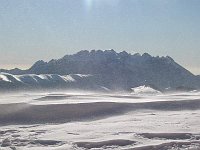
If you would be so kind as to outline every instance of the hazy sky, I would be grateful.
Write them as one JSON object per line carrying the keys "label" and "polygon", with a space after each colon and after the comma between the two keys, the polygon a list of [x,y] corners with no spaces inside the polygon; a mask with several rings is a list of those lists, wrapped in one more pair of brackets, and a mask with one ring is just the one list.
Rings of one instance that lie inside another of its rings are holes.
{"label": "hazy sky", "polygon": [[29,67],[36,61],[41,59],[48,61],[53,58],[59,58],[67,54],[71,54],[84,49],[114,49],[117,51],[121,51],[125,50],[131,53],[137,52],[142,53],[147,52],[154,56],[164,56],[168,55],[172,57],[179,63],[191,71],[196,74],[200,74],[200,0],[0,0],[0,68],[13,68],[18,67],[25,68]]}

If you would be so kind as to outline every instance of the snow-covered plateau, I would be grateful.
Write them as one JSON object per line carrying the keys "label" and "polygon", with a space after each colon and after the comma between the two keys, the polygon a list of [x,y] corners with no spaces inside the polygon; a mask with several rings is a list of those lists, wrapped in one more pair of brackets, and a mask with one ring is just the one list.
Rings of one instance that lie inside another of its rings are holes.
{"label": "snow-covered plateau", "polygon": [[[134,93],[104,93],[73,91],[56,91],[52,92],[32,92],[4,93],[0,95],[0,150],[89,150],[176,150],[200,150],[200,123],[199,119],[200,115],[200,92],[195,91],[186,93],[160,94],[148,94],[144,92]],[[149,88],[141,87],[138,90],[152,91]],[[6,78],[0,77],[4,80],[10,80]]]}

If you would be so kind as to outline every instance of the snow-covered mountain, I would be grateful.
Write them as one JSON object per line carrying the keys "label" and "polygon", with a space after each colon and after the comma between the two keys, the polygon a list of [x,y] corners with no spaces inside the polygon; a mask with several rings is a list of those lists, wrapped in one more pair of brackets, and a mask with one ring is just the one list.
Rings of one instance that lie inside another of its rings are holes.
{"label": "snow-covered mountain", "polygon": [[1,72],[6,72],[12,74],[18,75],[27,74],[54,74],[58,76],[61,75],[63,76],[71,74],[89,74],[93,76],[92,80],[88,84],[94,85],[97,84],[106,88],[114,90],[129,90],[134,87],[137,87],[143,85],[147,85],[159,90],[171,89],[175,89],[181,87],[185,87],[195,89],[200,87],[200,79],[174,61],[170,56],[162,57],[154,57],[145,52],[143,55],[137,54],[130,54],[125,51],[118,53],[113,50],[93,50],[91,51],[84,50],[72,55],[67,55],[62,58],[57,60],[53,59],[49,62],[45,62],[41,60],[36,62],[30,69],[24,70],[17,69],[9,70],[1,70]]}
{"label": "snow-covered mountain", "polygon": [[[6,73],[0,73],[0,90],[17,90],[24,89],[22,90],[39,89],[53,88],[60,89],[66,88],[71,89],[75,89],[92,90],[90,89],[97,90],[105,90],[104,87],[100,86],[98,86],[99,84],[95,82],[92,75],[73,74],[67,75],[49,74],[44,74],[40,75],[32,74],[18,75],[14,75]],[[93,83],[95,84],[91,84],[91,82]]]}

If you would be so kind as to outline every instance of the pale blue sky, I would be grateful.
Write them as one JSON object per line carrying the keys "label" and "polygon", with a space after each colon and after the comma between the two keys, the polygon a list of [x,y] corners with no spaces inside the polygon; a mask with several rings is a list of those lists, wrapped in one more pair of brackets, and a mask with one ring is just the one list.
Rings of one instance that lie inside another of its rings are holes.
{"label": "pale blue sky", "polygon": [[169,55],[182,65],[191,71],[196,74],[200,74],[200,0],[0,0],[0,68],[12,68],[16,67],[27,68],[31,66],[35,61],[42,59],[47,61],[53,58],[59,58],[67,54],[71,54],[84,49],[114,49],[117,51],[121,51],[125,50],[131,53],[137,52],[142,53],[147,52],[154,56],[158,55],[163,56]]}

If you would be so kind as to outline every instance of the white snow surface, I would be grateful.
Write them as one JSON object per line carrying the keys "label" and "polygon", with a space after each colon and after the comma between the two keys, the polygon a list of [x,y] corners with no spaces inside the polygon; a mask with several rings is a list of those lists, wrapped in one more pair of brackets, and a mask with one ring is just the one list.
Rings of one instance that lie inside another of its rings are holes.
{"label": "white snow surface", "polygon": [[0,81],[12,82],[7,78],[7,76],[3,74],[2,74],[0,74]]}
{"label": "white snow surface", "polygon": [[[157,145],[172,142],[198,142],[199,140],[193,138],[200,135],[200,119],[199,121],[200,113],[200,109],[190,110],[179,110],[167,111],[159,110],[139,109],[136,111],[130,111],[126,113],[116,115],[98,119],[91,120],[75,121],[63,123],[54,123],[34,124],[30,125],[20,124],[16,125],[12,124],[1,126],[0,127],[0,150],[6,150],[11,148],[9,147],[14,147],[18,150],[86,150],[82,147],[79,147],[74,143],[79,142],[99,142],[113,140],[127,140],[136,141],[136,143],[123,146],[114,145],[95,148],[91,148],[91,150],[127,150],[132,148],[141,147],[152,145]],[[123,93],[112,93],[108,94],[102,93],[70,91],[59,91],[55,92],[37,92],[5,93],[0,95],[0,105],[18,103],[27,103],[33,105],[69,104],[104,102],[127,103],[143,103],[165,101],[173,103],[179,101],[191,101],[200,99],[200,92],[179,93],[156,95],[145,95],[134,96],[133,94]],[[193,134],[193,137],[189,139],[171,139],[154,137],[156,138],[147,138],[139,135],[143,133],[186,133]],[[184,147],[176,147],[176,145],[169,148],[169,150],[200,150],[200,143],[193,143]],[[6,138],[10,141],[15,141],[13,145],[9,146],[1,146],[1,145]],[[43,145],[37,140],[44,141],[50,140],[59,142],[55,144],[49,144]],[[48,99],[40,101],[39,98],[51,97]],[[58,99],[63,96],[68,96],[63,99]],[[73,113],[77,113],[75,109]],[[28,139],[28,142],[23,141]],[[46,78],[43,76],[39,78]]]}
{"label": "white snow surface", "polygon": [[153,94],[153,95],[157,94],[161,94],[161,92],[150,87],[143,85],[144,86],[134,87],[136,88],[131,88],[133,94]]}
{"label": "white snow surface", "polygon": [[6,73],[2,73],[1,71],[0,76],[0,81],[11,82],[16,83],[14,82],[19,82],[29,84],[34,84],[32,83],[40,84],[40,83],[45,81],[48,82],[54,82],[58,81],[67,82],[74,82],[77,81],[73,78],[76,77],[85,78],[91,76],[91,75],[74,74],[72,75],[63,75],[63,76],[56,74],[44,74],[40,75],[32,74],[18,75],[14,75]]}

